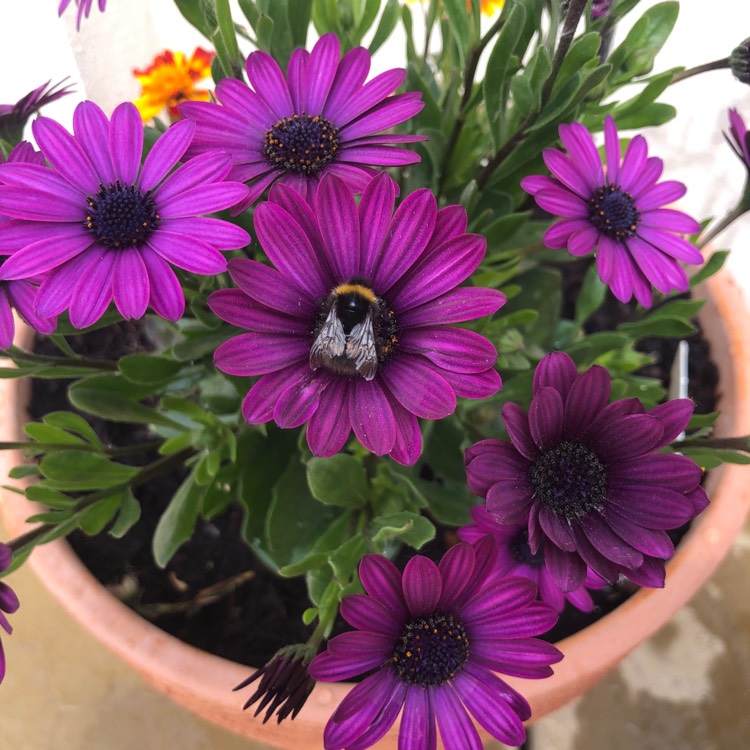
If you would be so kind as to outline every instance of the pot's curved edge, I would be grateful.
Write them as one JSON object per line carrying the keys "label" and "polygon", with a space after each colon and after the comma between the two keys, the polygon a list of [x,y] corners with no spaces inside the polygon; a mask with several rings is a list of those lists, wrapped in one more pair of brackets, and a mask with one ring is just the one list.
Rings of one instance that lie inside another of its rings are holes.
{"label": "pot's curved edge", "polygon": [[[231,692],[232,687],[247,676],[250,669],[189,646],[142,619],[103,588],[74,555],[65,541],[59,540],[35,550],[29,562],[59,602],[97,638],[131,664],[162,691],[205,718],[245,736],[275,745],[281,741],[275,721],[266,725],[239,709],[244,697]],[[711,475],[712,503],[693,526],[667,567],[667,587],[663,590],[641,590],[618,609],[589,628],[557,644],[566,655],[551,678],[537,681],[503,677],[527,697],[536,720],[588,689],[643,640],[649,637],[683,605],[718,566],[750,509],[750,482],[742,466],[728,465]],[[712,345],[712,355],[722,371],[722,420],[720,427],[723,434],[750,434],[750,330],[744,326],[746,311],[739,288],[726,273],[710,278],[701,322]],[[350,688],[347,684],[318,684],[296,721],[285,723],[284,747],[322,748],[322,732],[329,715]],[[32,505],[6,493],[1,502],[8,527],[15,535],[26,530],[25,518],[33,512]],[[20,434],[20,415],[15,408],[18,381],[6,381],[0,393],[0,424],[14,425],[16,434]],[[6,471],[18,461],[10,451],[0,452],[0,466]],[[62,580],[75,579],[74,588],[61,588]],[[591,657],[598,650],[601,660]],[[387,745],[394,739],[391,731]]]}
{"label": "pot's curved edge", "polygon": [[[592,625],[557,644],[566,657],[554,667],[555,674],[549,678],[532,682],[513,678],[504,678],[524,694],[532,705],[533,722],[582,694],[612,669],[639,644],[654,634],[682,606],[693,596],[720,564],[750,511],[750,474],[745,466],[726,464],[708,476],[707,489],[712,502],[696,520],[668,564],[665,589],[642,589],[614,611]],[[726,272],[720,272],[694,291],[695,297],[706,301],[698,317],[711,348],[711,355],[721,373],[720,407],[722,415],[716,426],[717,433],[725,436],[750,434],[750,328],[746,325],[747,307],[736,281]]]}

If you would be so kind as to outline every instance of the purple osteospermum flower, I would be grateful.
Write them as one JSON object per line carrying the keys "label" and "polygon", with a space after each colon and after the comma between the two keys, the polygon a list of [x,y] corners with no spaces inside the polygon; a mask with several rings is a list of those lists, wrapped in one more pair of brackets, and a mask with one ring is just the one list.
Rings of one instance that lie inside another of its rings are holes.
{"label": "purple osteospermum flower", "polygon": [[0,166],[0,213],[14,218],[3,229],[3,249],[11,254],[0,269],[0,281],[26,279],[48,274],[39,291],[36,311],[39,316],[54,316],[69,308],[71,323],[78,328],[88,327],[99,319],[112,299],[124,318],[142,318],[149,304],[163,318],[177,321],[184,311],[184,296],[179,282],[170,264],[196,274],[209,275],[226,271],[226,260],[218,250],[236,249],[249,243],[249,234],[233,224],[199,215],[225,209],[243,199],[248,189],[243,184],[223,181],[232,167],[228,155],[219,152],[207,153],[172,171],[190,143],[196,126],[190,122],[176,123],[160,137],[141,166],[143,127],[137,109],[130,103],[120,104],[109,122],[100,108],[90,101],[76,107],[73,136],[53,120],[41,117],[32,124],[35,138],[52,169],[32,164],[8,164]]}
{"label": "purple osteospermum flower", "polygon": [[445,324],[462,322],[495,312],[506,299],[496,290],[458,286],[476,269],[485,253],[485,238],[466,233],[466,213],[459,205],[437,210],[435,198],[426,188],[409,195],[393,214],[396,185],[385,172],[369,183],[358,207],[345,182],[332,174],[323,178],[314,209],[294,190],[284,185],[275,186],[268,201],[255,208],[254,221],[259,241],[276,269],[249,259],[231,259],[229,273],[240,288],[215,291],[208,304],[221,319],[250,331],[225,342],[216,350],[215,363],[222,371],[239,376],[261,376],[246,396],[242,410],[248,423],[262,423],[274,419],[280,427],[291,428],[307,423],[307,439],[313,454],[330,457],[343,447],[351,430],[368,450],[409,465],[417,460],[422,447],[418,418],[439,419],[454,412],[457,396],[483,399],[501,388],[494,347],[481,335]]}
{"label": "purple osteospermum flower", "polygon": [[[19,608],[19,602],[17,597],[8,584],[0,581],[0,627],[4,629],[8,634],[12,634],[12,628],[5,615],[14,613]],[[12,551],[6,544],[0,543],[0,573],[6,570],[10,565],[12,558]],[[0,683],[4,680],[6,665],[4,653],[1,639],[0,642]]]}
{"label": "purple osteospermum flower", "polygon": [[586,588],[603,588],[606,582],[589,568],[583,583],[580,587],[572,591],[565,592],[561,590],[547,570],[544,563],[544,546],[542,542],[536,553],[532,553],[528,541],[528,528],[525,523],[505,525],[499,523],[489,514],[484,506],[478,505],[471,509],[472,523],[461,528],[458,532],[459,539],[469,542],[476,542],[484,536],[491,535],[494,539],[498,548],[497,573],[502,576],[520,576],[530,579],[537,585],[541,599],[559,612],[563,610],[566,600],[579,610],[589,612],[593,610],[594,602]]}
{"label": "purple osteospermum flower", "polygon": [[405,79],[405,70],[390,70],[365,83],[370,68],[370,54],[362,47],[351,50],[340,60],[340,44],[335,34],[324,34],[310,53],[300,48],[292,53],[285,78],[276,61],[265,52],[257,51],[248,56],[246,68],[251,88],[236,79],[226,78],[218,83],[215,94],[221,105],[205,102],[185,102],[180,107],[181,115],[196,121],[198,130],[188,156],[219,147],[231,154],[234,164],[231,178],[249,183],[250,193],[234,211],[239,212],[254,203],[271,184],[278,180],[290,185],[304,196],[312,197],[325,173],[332,173],[342,178],[353,193],[360,193],[376,172],[369,166],[401,166],[418,162],[418,154],[393,145],[423,140],[423,136],[391,134],[382,132],[413,117],[423,108],[420,92],[391,95]]}
{"label": "purple osteospermum flower", "polygon": [[603,282],[608,285],[619,300],[626,302],[633,296],[644,306],[650,306],[652,301],[651,285],[664,294],[687,291],[689,282],[680,262],[699,264],[704,262],[700,251],[676,233],[696,233],[701,226],[685,213],[663,207],[685,194],[685,185],[676,181],[657,182],[662,173],[663,163],[659,158],[648,157],[646,140],[640,135],[634,136],[621,160],[619,138],[614,120],[608,115],[604,127],[606,162],[606,176],[591,134],[579,123],[559,126],[560,137],[568,155],[556,149],[548,148],[543,151],[544,161],[553,176],[528,176],[520,184],[544,210],[565,218],[551,226],[544,235],[544,245],[553,248],[566,248],[575,256],[587,255],[596,249],[597,270]]}
{"label": "purple osteospermum flower", "polygon": [[[42,333],[51,333],[56,329],[56,317],[41,317],[36,314],[35,307],[39,279],[31,280],[22,279],[13,281],[0,281],[0,349],[8,348],[13,342],[15,327],[12,308],[16,309],[23,320],[34,329]],[[38,152],[27,142],[20,142],[9,154],[7,163],[30,163],[40,165],[44,162],[42,154]],[[11,221],[7,217],[0,215],[0,266],[4,260],[3,228]],[[0,165],[5,162],[0,151]],[[0,185],[2,180],[0,175]]]}
{"label": "purple osteospermum flower", "polygon": [[639,399],[625,399],[608,404],[611,380],[606,368],[594,366],[580,376],[569,355],[553,352],[542,359],[534,374],[533,397],[528,413],[514,403],[504,405],[502,415],[511,442],[487,439],[470,447],[465,454],[468,483],[473,492],[487,500],[487,511],[502,524],[527,523],[529,544],[533,553],[543,545],[546,568],[561,589],[573,592],[583,584],[589,566],[604,579],[613,583],[621,573],[642,586],[664,586],[664,561],[673,555],[673,544],[664,530],[680,527],[700,512],[709,502],[700,484],[702,472],[692,460],[680,455],[654,453],[675,439],[686,427],[695,405],[688,399],[671,400],[646,412]]}
{"label": "purple osteospermum flower", "polygon": [[493,672],[534,679],[552,675],[551,665],[563,657],[556,647],[532,637],[548,631],[558,618],[550,606],[536,600],[536,586],[524,578],[500,578],[494,575],[494,543],[489,536],[477,544],[459,543],[447,551],[438,566],[423,555],[411,558],[402,575],[386,557],[370,554],[361,561],[359,573],[366,594],[345,596],[340,613],[356,630],[331,639],[326,651],[315,658],[308,669],[316,680],[336,681],[370,673],[340,704],[325,727],[324,740],[325,750],[363,750],[379,741],[392,726],[403,706],[399,735],[400,750],[429,750],[436,747],[437,726],[446,749],[480,750],[483,746],[469,714],[492,736],[510,745],[519,745],[526,739],[522,722],[531,716],[527,701]]}
{"label": "purple osteospermum flower", "polygon": [[731,138],[726,136],[727,141],[731,147],[746,167],[750,172],[750,135],[745,124],[743,119],[737,110],[733,108],[729,110],[730,130]]}
{"label": "purple osteospermum flower", "polygon": [[[80,29],[81,22],[84,17],[88,18],[93,4],[93,0],[74,0],[77,7],[77,29]],[[70,4],[71,4],[72,0],[60,0],[58,11],[58,16],[61,16]],[[98,0],[98,7],[101,12],[105,11],[107,0]]]}
{"label": "purple osteospermum flower", "polygon": [[72,92],[70,85],[62,86],[64,80],[50,87],[50,81],[31,91],[14,104],[0,104],[0,138],[12,144],[18,143],[23,138],[23,131],[28,119],[46,105]]}

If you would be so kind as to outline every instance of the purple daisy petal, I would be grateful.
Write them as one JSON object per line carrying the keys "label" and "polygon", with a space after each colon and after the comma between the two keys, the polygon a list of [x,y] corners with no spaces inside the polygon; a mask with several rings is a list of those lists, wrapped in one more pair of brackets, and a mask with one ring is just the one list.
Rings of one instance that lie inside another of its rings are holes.
{"label": "purple daisy petal", "polygon": [[125,102],[116,107],[110,119],[109,140],[111,158],[116,178],[124,184],[134,184],[136,180],[141,163],[141,157],[143,146],[143,125],[140,114],[134,104]]}
{"label": "purple daisy petal", "polygon": [[609,401],[611,380],[608,371],[600,366],[592,366],[589,370],[579,376],[572,385],[565,401],[565,434],[575,438],[583,434]]}
{"label": "purple daisy petal", "polygon": [[602,184],[604,176],[601,161],[591,135],[581,123],[572,123],[571,125],[559,125],[559,135],[564,147],[568,152],[573,162],[581,165],[581,169],[591,176],[591,186],[595,187]]}
{"label": "purple daisy petal", "polygon": [[576,590],[583,584],[586,572],[586,564],[577,553],[567,552],[550,543],[545,548],[545,563],[547,571],[560,589],[565,592]]}
{"label": "purple daisy petal", "polygon": [[423,556],[415,556],[409,560],[403,572],[402,585],[404,600],[412,617],[420,617],[435,609],[441,597],[442,589],[442,580],[439,569],[434,562]]}
{"label": "purple daisy petal", "polygon": [[[225,154],[213,152],[202,155],[180,166],[165,179],[154,191],[154,198],[161,211],[175,199],[179,198],[185,191],[198,187],[202,184],[220,181],[226,177],[230,168],[230,162]],[[153,168],[157,168],[160,166],[157,161]],[[175,165],[173,163],[168,169]]]}
{"label": "purple daisy petal", "polygon": [[[297,48],[292,52],[287,67],[286,78],[292,100],[292,104],[295,112],[311,111],[307,104],[306,94],[307,74],[307,69],[311,54],[302,48]],[[227,104],[226,100],[221,103]]]}
{"label": "purple daisy petal", "polygon": [[195,131],[195,124],[187,119],[174,124],[156,141],[144,162],[138,180],[139,185],[143,191],[154,190],[183,156],[191,142]]}
{"label": "purple daisy petal", "polygon": [[99,254],[99,250],[95,247],[78,255],[72,260],[49,273],[40,286],[36,301],[36,313],[44,317],[57,315],[69,307],[75,287],[79,280],[85,276],[90,265],[94,263]]}
{"label": "purple daisy petal", "polygon": [[322,36],[314,46],[309,56],[305,94],[306,100],[305,112],[322,112],[336,74],[340,55],[340,46],[339,41],[335,34],[329,33]]}
{"label": "purple daisy petal", "polygon": [[665,531],[644,528],[643,526],[633,522],[616,513],[606,514],[606,522],[619,537],[644,555],[665,559],[669,559],[674,551],[674,545]]}
{"label": "purple daisy petal", "polygon": [[389,363],[388,367],[382,371],[381,377],[391,393],[401,405],[416,416],[428,419],[440,419],[454,412],[456,405],[456,396],[449,383],[430,366],[424,358],[410,355],[403,355]]}
{"label": "purple daisy petal", "polygon": [[550,665],[562,660],[563,654],[552,644],[533,638],[519,638],[515,639],[477,640],[473,642],[474,649],[476,656],[475,663],[497,672],[527,679],[538,679],[550,676],[552,672]]}
{"label": "purple daisy petal", "polygon": [[[328,264],[337,279],[348,279],[355,275],[360,266],[360,230],[357,206],[352,195],[343,181],[329,177],[322,179],[317,195],[318,207],[321,212],[330,215],[337,214],[337,221],[321,223],[320,228],[323,245],[327,251]],[[338,56],[338,42],[336,46]]]}
{"label": "purple daisy petal", "polygon": [[413,465],[419,458],[421,452],[422,440],[419,424],[417,417],[402,406],[391,394],[389,400],[396,427],[396,438],[392,449],[389,454],[397,462],[408,466]]}
{"label": "purple daisy petal", "polygon": [[537,447],[541,450],[558,443],[563,433],[565,412],[563,406],[563,401],[560,394],[555,388],[545,387],[535,393],[530,406],[528,416],[528,424],[532,439]]}
{"label": "purple daisy petal", "polygon": [[401,575],[395,565],[382,555],[365,555],[360,563],[359,572],[360,579],[365,592],[372,597],[376,597],[390,610],[402,620],[409,615],[402,589]]}
{"label": "purple daisy petal", "polygon": [[241,334],[225,342],[218,347],[214,356],[214,363],[221,370],[230,374],[242,376],[260,375],[280,369],[284,366],[307,358],[308,350],[304,341],[292,336],[255,332]]}
{"label": "purple daisy petal", "polygon": [[322,114],[334,121],[344,121],[340,116],[340,107],[346,104],[364,84],[370,69],[370,55],[363,47],[356,47],[345,54],[339,64],[325,104],[322,110]]}
{"label": "purple daisy petal", "polygon": [[558,391],[564,402],[567,398],[569,390],[578,376],[578,372],[572,359],[567,354],[560,352],[552,352],[544,357],[539,363],[534,373],[533,380],[533,392],[535,393],[542,388],[551,387]]}
{"label": "purple daisy petal", "polygon": [[11,346],[13,342],[15,330],[14,320],[10,302],[8,298],[6,290],[0,286],[0,349],[5,349]]}
{"label": "purple daisy petal", "polygon": [[393,69],[380,74],[365,84],[344,102],[343,100],[337,112],[330,111],[331,118],[335,116],[337,122],[344,124],[352,121],[368,110],[375,104],[382,101],[390,94],[401,86],[406,76],[406,71],[402,69]]}
{"label": "purple daisy petal", "polygon": [[73,291],[70,308],[70,319],[73,326],[80,329],[88,327],[98,320],[106,310],[113,296],[112,285],[116,255],[106,252],[89,265],[86,277],[80,278]]}
{"label": "purple daisy petal", "polygon": [[35,330],[41,333],[53,333],[58,322],[54,316],[40,316],[36,311],[36,302],[38,294],[38,287],[27,281],[22,280],[8,283],[5,290],[11,305],[15,307],[22,319]]}
{"label": "purple daisy petal", "polygon": [[354,594],[344,598],[341,603],[340,611],[342,616],[351,626],[360,630],[368,630],[389,635],[393,638],[399,634],[401,626],[398,616],[382,603],[376,599],[365,595]]}
{"label": "purple daisy petal", "polygon": [[159,316],[171,321],[178,321],[184,313],[185,302],[183,290],[174,272],[166,261],[162,257],[147,246],[140,249],[140,255],[145,264],[149,279],[150,297],[149,301],[152,308]]}
{"label": "purple daisy petal", "polygon": [[359,205],[359,217],[361,254],[363,275],[369,279],[373,276],[381,253],[381,249],[390,231],[390,225],[395,203],[396,184],[384,173],[372,180],[364,190]]}
{"label": "purple daisy petal", "polygon": [[653,487],[640,485],[628,486],[613,484],[608,490],[607,512],[617,513],[626,519],[647,529],[664,530],[677,528],[687,522],[693,515],[692,505],[682,493],[663,487]]}
{"label": "purple daisy petal", "polygon": [[496,739],[513,746],[521,745],[525,740],[526,734],[519,714],[508,703],[508,694],[512,689],[488,670],[481,667],[471,667],[467,665],[455,681],[455,689],[462,701],[469,709],[479,724]]}
{"label": "purple daisy petal", "polygon": [[145,313],[150,299],[150,285],[146,266],[139,252],[131,249],[119,252],[115,257],[112,281],[113,297],[116,307],[124,319],[140,319]]}
{"label": "purple daisy petal", "polygon": [[347,750],[365,750],[375,744],[386,735],[400,713],[406,697],[408,686],[402,683],[393,684],[389,697],[376,718],[361,737],[347,745]]}
{"label": "purple daisy petal", "polygon": [[268,54],[262,51],[256,51],[249,55],[246,62],[246,72],[251,86],[272,111],[277,119],[281,119],[294,111],[288,87],[283,74],[277,62]]}
{"label": "purple daisy petal", "polygon": [[0,269],[0,278],[7,280],[29,278],[41,275],[64,264],[83,252],[91,245],[91,238],[84,233],[80,226],[72,226],[58,229],[56,233],[50,237],[35,242],[16,252],[5,261]]}
{"label": "purple daisy petal", "polygon": [[412,690],[407,690],[399,733],[399,750],[437,750],[437,735],[434,709],[431,702],[431,692],[427,690]]}
{"label": "purple daisy petal", "polygon": [[441,596],[437,605],[439,609],[450,611],[459,596],[470,582],[476,559],[473,547],[469,545],[455,545],[448,549],[441,559],[438,568],[442,579]]}
{"label": "purple daisy petal", "polygon": [[561,152],[556,149],[548,148],[542,151],[544,161],[550,172],[568,188],[576,193],[584,200],[588,200],[592,192],[597,187],[590,180],[586,180],[573,163]]}
{"label": "purple daisy petal", "polygon": [[502,409],[502,417],[505,428],[512,443],[515,448],[521,455],[530,460],[534,459],[538,456],[539,450],[532,437],[529,425],[528,413],[514,403],[506,403]]}
{"label": "purple daisy petal", "polygon": [[276,311],[252,300],[241,289],[223,289],[215,292],[208,298],[208,305],[212,312],[225,321],[235,326],[249,330],[256,330],[260,332],[281,334],[288,333],[304,335],[308,330],[303,318],[296,318]]}
{"label": "purple daisy petal", "polygon": [[347,381],[335,380],[328,384],[321,396],[320,406],[308,423],[307,432],[307,441],[314,455],[326,457],[336,454],[342,449],[351,431],[351,424],[348,411],[341,411],[341,404],[346,403],[350,398],[351,386]]}
{"label": "purple daisy petal", "polygon": [[494,483],[500,480],[512,480],[528,471],[529,462],[509,443],[493,439],[486,439],[467,448],[465,455],[465,462],[468,484],[473,493],[481,497],[486,497],[487,492]]}
{"label": "purple daisy petal", "polygon": [[430,687],[431,698],[441,737],[445,750],[481,750],[484,746],[466,710],[452,687],[448,685]]}
{"label": "purple daisy petal", "polygon": [[389,659],[393,651],[393,635],[387,634],[357,630],[340,634],[328,642],[328,653],[339,661],[346,662],[350,665],[352,676],[366,672],[379,666]]}
{"label": "purple daisy petal", "polygon": [[688,492],[695,488],[700,482],[703,474],[699,466],[690,459],[684,456],[672,454],[659,454],[650,456],[640,456],[630,460],[622,461],[612,470],[611,475],[614,480],[621,484],[642,484],[669,487],[681,492]]}
{"label": "purple daisy petal", "polygon": [[292,428],[300,426],[309,420],[319,407],[321,394],[327,385],[322,379],[316,377],[308,370],[306,376],[294,382],[281,392],[275,405],[272,417],[281,428]]}
{"label": "purple daisy petal", "polygon": [[109,124],[106,116],[99,106],[92,102],[83,102],[76,108],[73,118],[73,127],[75,138],[85,152],[102,183],[107,184],[115,183],[116,177],[109,149],[108,128]]}
{"label": "purple daisy petal", "polygon": [[161,229],[153,233],[146,243],[148,247],[173,265],[196,274],[205,275],[212,275],[224,272],[227,267],[227,261],[214,245],[183,232],[173,232]]}
{"label": "purple daisy petal", "polygon": [[384,455],[392,451],[396,438],[396,428],[389,399],[378,381],[366,381],[359,379],[352,382],[349,403],[349,418],[355,434],[362,445],[368,450],[377,455]]}
{"label": "purple daisy petal", "polygon": [[449,370],[441,369],[440,374],[454,390],[456,395],[464,398],[479,399],[487,398],[497,393],[502,388],[502,381],[498,372],[494,369],[490,369],[483,372],[470,374],[453,372]]}
{"label": "purple daisy petal", "polygon": [[261,376],[251,388],[243,401],[242,412],[246,421],[251,424],[257,424],[265,422],[273,418],[273,414],[276,403],[283,392],[293,384],[301,380],[306,376],[308,369],[306,362],[301,362]]}
{"label": "purple daisy petal", "polygon": [[482,373],[493,367],[497,359],[497,352],[494,346],[482,336],[472,331],[441,326],[437,327],[424,327],[405,331],[398,341],[402,351],[422,355],[442,369],[464,373]]}

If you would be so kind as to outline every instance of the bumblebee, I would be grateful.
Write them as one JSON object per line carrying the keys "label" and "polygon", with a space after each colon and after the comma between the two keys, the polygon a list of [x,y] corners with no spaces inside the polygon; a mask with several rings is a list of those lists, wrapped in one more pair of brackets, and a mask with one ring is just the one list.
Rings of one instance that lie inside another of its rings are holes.
{"label": "bumblebee", "polygon": [[[327,297],[322,306],[322,324],[316,334],[310,352],[309,364],[314,371],[322,366],[339,374],[348,375],[357,374],[367,380],[375,378],[379,362],[389,351],[396,340],[393,330],[387,331],[394,326],[388,322],[393,316],[392,311],[387,311],[384,302],[361,280],[355,279],[338,286]],[[382,344],[384,330],[388,335],[388,343]]]}

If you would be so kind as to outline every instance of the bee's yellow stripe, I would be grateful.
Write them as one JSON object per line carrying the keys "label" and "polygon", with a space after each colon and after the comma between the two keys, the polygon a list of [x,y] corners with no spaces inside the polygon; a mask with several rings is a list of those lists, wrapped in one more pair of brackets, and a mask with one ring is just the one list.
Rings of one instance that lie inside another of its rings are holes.
{"label": "bee's yellow stripe", "polygon": [[373,303],[377,301],[377,297],[373,291],[369,287],[355,283],[345,283],[336,287],[332,292],[337,295],[352,294],[357,294],[365,298],[368,302]]}

